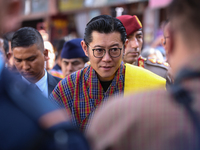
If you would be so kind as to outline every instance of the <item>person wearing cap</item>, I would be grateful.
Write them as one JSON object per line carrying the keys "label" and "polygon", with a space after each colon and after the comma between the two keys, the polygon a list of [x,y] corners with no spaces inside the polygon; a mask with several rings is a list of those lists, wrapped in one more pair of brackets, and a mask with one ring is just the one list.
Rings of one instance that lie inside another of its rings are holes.
{"label": "person wearing cap", "polygon": [[63,48],[61,52],[61,67],[63,75],[63,77],[65,77],[74,72],[78,70],[83,68],[86,62],[88,62],[89,59],[88,58],[85,54],[81,46],[81,43],[82,39],[80,38],[76,38],[78,39],[73,39],[69,41],[65,42]]}
{"label": "person wearing cap", "polygon": [[[116,18],[108,15],[100,15],[92,19],[87,25],[85,29],[84,40],[81,41],[82,48],[84,51],[85,55],[89,57],[90,64],[82,69],[75,72],[69,75],[60,82],[57,85],[50,95],[50,100],[55,101],[59,105],[67,110],[70,110],[71,114],[72,121],[74,125],[84,131],[86,130],[89,124],[89,121],[98,106],[105,101],[111,96],[115,96],[116,97],[120,95],[127,96],[128,94],[142,90],[147,90],[155,88],[159,86],[161,89],[165,89],[165,85],[166,81],[165,79],[149,71],[140,67],[135,66],[128,64],[125,65],[122,61],[123,54],[127,44],[126,36],[126,32],[124,27],[120,21]],[[75,53],[70,52],[70,55],[77,55]]]}
{"label": "person wearing cap", "polygon": [[151,58],[144,58],[141,56],[141,52],[143,43],[143,38],[142,25],[140,21],[136,15],[130,16],[132,15],[124,15],[117,17],[122,23],[126,29],[127,37],[128,41],[129,41],[125,50],[124,58],[123,59],[124,63],[127,63],[132,64],[137,66],[142,67],[153,72],[158,75],[164,77],[169,82],[171,81],[168,75],[168,63],[164,62],[165,61],[158,60]]}

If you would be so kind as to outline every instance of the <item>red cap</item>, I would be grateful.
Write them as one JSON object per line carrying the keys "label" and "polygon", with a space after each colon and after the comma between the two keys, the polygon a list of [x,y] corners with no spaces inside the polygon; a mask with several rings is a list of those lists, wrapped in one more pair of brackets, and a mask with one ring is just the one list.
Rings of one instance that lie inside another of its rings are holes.
{"label": "red cap", "polygon": [[142,28],[142,25],[140,21],[136,15],[133,16],[129,15],[123,15],[116,18],[119,19],[122,23],[124,26],[126,30],[127,36],[128,36],[138,30]]}

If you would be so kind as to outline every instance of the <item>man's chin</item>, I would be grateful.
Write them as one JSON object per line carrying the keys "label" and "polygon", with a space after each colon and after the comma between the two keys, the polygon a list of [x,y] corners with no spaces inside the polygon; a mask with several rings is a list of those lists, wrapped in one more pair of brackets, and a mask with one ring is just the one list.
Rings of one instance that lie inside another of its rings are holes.
{"label": "man's chin", "polygon": [[123,61],[126,63],[133,64],[135,64],[137,60],[137,59],[128,59]]}

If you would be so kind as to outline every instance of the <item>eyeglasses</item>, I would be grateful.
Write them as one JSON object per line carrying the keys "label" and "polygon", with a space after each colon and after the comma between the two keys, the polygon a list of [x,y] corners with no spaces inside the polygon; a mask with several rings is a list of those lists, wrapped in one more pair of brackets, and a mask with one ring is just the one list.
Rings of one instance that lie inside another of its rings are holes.
{"label": "eyeglasses", "polygon": [[[99,58],[103,58],[106,53],[106,50],[102,48],[99,48],[93,49],[88,45],[92,50],[93,52],[94,57]],[[120,56],[121,54],[121,52],[122,48],[110,48],[108,51],[109,55],[114,58],[116,58]]]}

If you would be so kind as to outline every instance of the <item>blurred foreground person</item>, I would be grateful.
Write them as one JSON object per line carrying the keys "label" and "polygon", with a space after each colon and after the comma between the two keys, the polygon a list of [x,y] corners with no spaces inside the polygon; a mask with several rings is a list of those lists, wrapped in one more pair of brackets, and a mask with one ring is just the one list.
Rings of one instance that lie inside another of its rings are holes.
{"label": "blurred foreground person", "polygon": [[134,66],[129,64],[125,65],[122,61],[124,50],[126,46],[127,42],[126,37],[126,31],[122,23],[117,19],[107,15],[100,15],[93,18],[87,25],[85,31],[84,39],[81,44],[86,56],[88,56],[90,61],[90,65],[69,75],[58,84],[53,91],[50,97],[53,100],[58,104],[71,112],[72,116],[72,120],[73,124],[79,128],[84,131],[88,126],[89,120],[97,107],[104,101],[106,101],[110,96],[115,95],[116,97],[121,94],[126,95],[137,91],[151,89],[159,86],[160,88],[165,89],[165,85],[166,81],[165,79],[149,71],[140,67]]}
{"label": "blurred foreground person", "polygon": [[171,64],[172,72],[176,76],[174,84],[168,92],[160,89],[123,98],[114,99],[105,104],[102,108],[96,111],[88,131],[88,137],[92,144],[94,150],[156,150],[200,150],[200,68],[200,44],[199,40],[200,30],[200,0],[173,0],[169,8],[170,23],[169,30],[169,41],[170,47],[168,53],[169,63]]}
{"label": "blurred foreground person", "polygon": [[61,66],[63,74],[64,78],[65,77],[70,74],[74,72],[79,70],[80,69],[84,68],[85,63],[88,62],[89,59],[88,58],[85,54],[81,46],[81,41],[83,40],[80,38],[76,38],[78,39],[73,39],[69,41],[65,42],[65,43],[62,50],[61,55]]}
{"label": "blurred foreground person", "polygon": [[133,16],[129,15],[123,15],[118,17],[117,17],[123,24],[126,29],[127,36],[128,42],[127,46],[125,50],[123,61],[126,63],[132,64],[137,66],[142,67],[153,72],[154,73],[165,78],[169,82],[170,82],[170,78],[168,76],[168,64],[165,62],[160,60],[144,58],[141,56],[141,52],[143,43],[143,36],[142,25],[140,21],[136,15]]}
{"label": "blurred foreground person", "polygon": [[[34,89],[28,85],[15,75],[7,70],[4,66],[3,59],[0,59],[0,121],[1,119],[0,128],[0,149],[5,150],[29,150],[33,149],[42,150],[49,150],[47,149],[60,150],[67,149],[69,150],[74,149],[78,150],[83,149],[89,149],[88,145],[85,139],[81,133],[72,127],[72,125],[68,122],[69,116],[63,110],[59,109],[53,104],[44,96],[38,91]],[[8,31],[13,30],[18,20],[19,15],[21,8],[22,0],[0,0],[0,31]],[[2,32],[0,34],[2,36]]]}
{"label": "blurred foreground person", "polygon": [[84,149],[89,149],[87,142],[83,135],[76,129],[72,126],[69,120],[70,118],[64,110],[60,109],[51,102],[37,90],[36,90],[24,82],[19,78],[4,68],[2,60],[0,60],[0,100],[1,98],[0,107],[0,117],[1,121],[0,128],[0,149],[5,150],[10,150],[19,149],[24,150],[28,149],[29,150],[33,149],[42,150],[50,150],[77,149],[75,150]]}
{"label": "blurred foreground person", "polygon": [[35,84],[36,88],[37,86],[41,92],[47,97],[53,90],[57,84],[61,79],[53,76],[48,73],[44,67],[44,63],[49,59],[48,55],[49,51],[46,49],[44,49],[44,43],[41,34],[35,29],[31,27],[23,27],[14,33],[11,43],[14,59],[14,63],[17,69],[21,75],[23,80],[30,84]]}
{"label": "blurred foreground person", "polygon": [[13,53],[12,55],[11,44],[12,37],[14,33],[15,32],[10,32],[3,35],[4,39],[3,37],[4,41],[4,48],[6,56],[7,61],[6,62],[5,64],[8,69],[15,73],[17,72],[17,70],[14,64]]}

